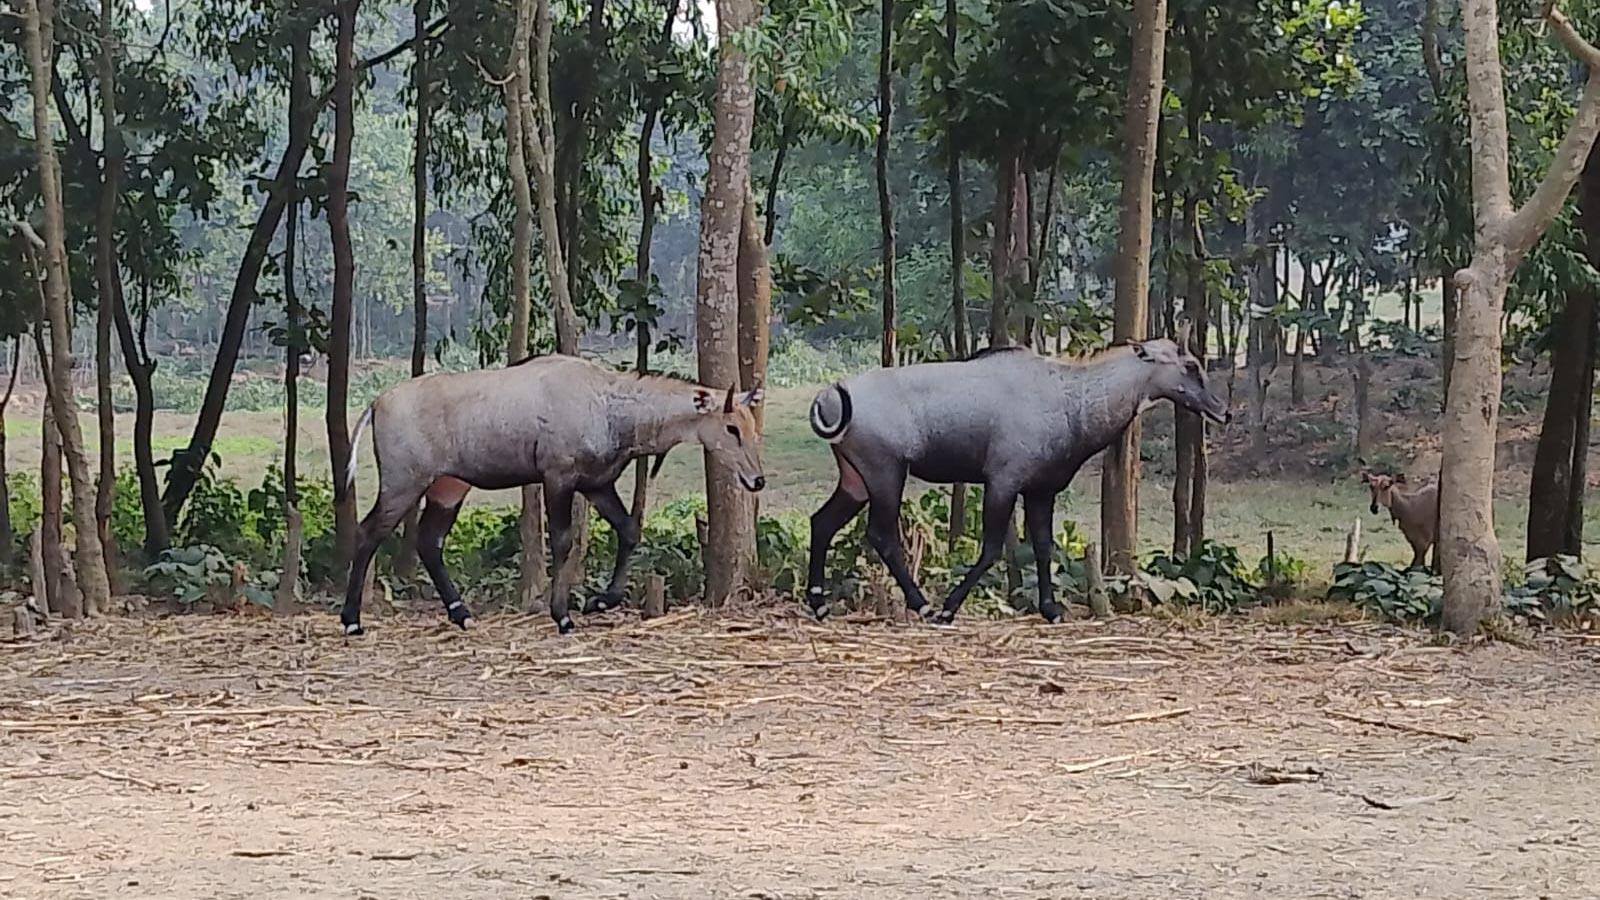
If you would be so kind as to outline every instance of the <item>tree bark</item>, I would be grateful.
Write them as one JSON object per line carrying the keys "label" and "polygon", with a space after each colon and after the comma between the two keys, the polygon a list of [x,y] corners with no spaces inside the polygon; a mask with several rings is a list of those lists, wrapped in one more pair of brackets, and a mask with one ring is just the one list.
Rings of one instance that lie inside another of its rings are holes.
{"label": "tree bark", "polygon": [[897,363],[896,331],[897,325],[895,275],[896,256],[894,220],[889,175],[889,156],[892,132],[893,97],[892,92],[892,60],[894,0],[881,0],[878,88],[879,117],[875,165],[880,221],[880,262],[882,270],[882,313],[881,366],[892,367]]}
{"label": "tree bark", "polygon": [[344,477],[352,450],[348,422],[348,405],[355,267],[349,224],[349,178],[354,130],[355,30],[360,0],[338,0],[334,8],[337,21],[333,96],[334,118],[334,145],[328,177],[327,215],[333,259],[333,278],[329,337],[326,423],[332,472],[335,520],[336,568],[347,566],[353,553],[357,521],[354,488]]}
{"label": "tree bark", "polygon": [[[755,0],[716,0],[719,49],[717,84],[713,108],[714,128],[701,211],[698,269],[696,330],[699,382],[719,388],[739,382],[737,337],[738,257],[746,192],[750,177],[750,148],[755,102],[749,59],[738,45],[736,35],[757,24],[760,12]],[[733,473],[708,453],[705,458],[709,525],[705,556],[705,601],[712,606],[722,605],[738,588],[742,578],[741,563],[753,554],[750,504]]]}
{"label": "tree bark", "polygon": [[1557,329],[1547,401],[1532,471],[1527,524],[1527,560],[1533,560],[1573,552],[1568,537],[1575,530],[1581,539],[1581,521],[1575,524],[1568,517],[1574,492],[1574,464],[1587,455],[1578,443],[1579,424],[1590,417],[1591,403],[1590,354],[1594,327],[1596,299],[1593,290],[1581,289],[1568,292]]}
{"label": "tree bark", "polygon": [[124,151],[116,119],[115,87],[116,73],[112,0],[101,0],[99,13],[98,98],[102,122],[103,164],[96,220],[96,279],[98,290],[96,313],[95,350],[99,465],[95,509],[96,533],[101,544],[108,580],[114,575],[119,554],[109,526],[116,490],[116,444],[115,413],[112,396],[112,330],[118,274],[116,262],[115,221],[120,196]]}
{"label": "tree bark", "polygon": [[1493,495],[1496,433],[1501,386],[1501,317],[1506,287],[1517,266],[1559,213],[1600,132],[1600,52],[1579,36],[1561,11],[1548,4],[1543,12],[1555,36],[1589,71],[1583,94],[1549,168],[1523,207],[1514,208],[1510,192],[1505,100],[1499,53],[1496,5],[1492,0],[1464,0],[1462,10],[1472,145],[1472,191],[1476,232],[1471,263],[1453,276],[1460,300],[1451,380],[1442,430],[1439,557],[1443,568],[1445,595],[1441,627],[1460,636],[1470,636],[1501,594],[1501,551],[1493,529]]}
{"label": "tree bark", "polygon": [[993,215],[993,237],[991,267],[992,291],[989,342],[991,347],[1010,346],[1013,342],[1010,325],[1011,312],[1010,295],[1012,284],[1027,274],[1016,271],[1017,261],[1026,256],[1025,252],[1018,253],[1019,241],[1025,240],[1026,225],[1023,217],[1025,209],[1026,182],[1021,163],[1020,149],[1007,138],[996,169],[997,187]]}
{"label": "tree bark", "polygon": [[[534,212],[527,161],[527,149],[538,141],[530,118],[528,52],[534,14],[531,0],[523,0],[518,6],[518,14],[503,91],[508,169],[515,209],[513,222],[511,314],[507,361],[510,366],[523,359],[529,351],[530,307],[529,281],[532,252],[532,227]],[[541,487],[531,484],[521,490],[522,506],[519,521],[519,604],[530,613],[539,607],[549,588]],[[550,274],[554,286],[557,275]]]}
{"label": "tree bark", "polygon": [[147,557],[153,559],[170,546],[170,524],[163,504],[156,470],[152,443],[153,435],[154,398],[152,379],[156,364],[145,348],[145,336],[150,302],[148,280],[141,283],[143,305],[139,332],[135,334],[120,279],[113,281],[114,320],[126,368],[133,383],[135,398],[135,413],[133,443],[136,476],[139,482],[145,533],[144,550]]}
{"label": "tree bark", "polygon": [[[413,7],[414,31],[414,56],[412,78],[416,118],[413,149],[413,209],[411,263],[413,311],[411,359],[411,376],[425,375],[428,331],[427,283],[429,264],[427,247],[428,183],[427,167],[431,108],[427,35],[430,0],[415,0]],[[416,547],[418,511],[414,507],[405,517],[401,538],[393,562],[396,579],[403,583],[408,581],[414,573],[417,560]]]}
{"label": "tree bark", "polygon": [[[297,466],[298,418],[298,385],[301,353],[306,349],[299,340],[301,313],[296,284],[296,249],[298,226],[299,200],[297,195],[287,210],[282,268],[286,319],[285,364],[285,425],[283,467],[283,513],[285,524],[285,542],[278,587],[274,597],[274,613],[290,614],[298,610],[301,600],[300,581],[303,535],[303,521],[298,508],[298,470]],[[303,96],[291,88],[291,118]],[[304,70],[295,65],[296,79]]]}
{"label": "tree bark", "polygon": [[72,379],[70,279],[66,249],[63,197],[50,114],[51,65],[47,59],[54,47],[53,31],[54,7],[52,0],[22,0],[26,50],[32,81],[34,140],[43,201],[45,233],[46,313],[50,325],[49,396],[54,409],[72,484],[74,522],[78,536],[76,559],[79,585],[87,612],[94,613],[110,607],[110,589],[103,550],[96,537],[95,488],[84,451],[82,431],[78,420]]}
{"label": "tree bark", "polygon": [[[738,341],[740,385],[743,390],[751,389],[765,381],[769,355],[769,325],[771,317],[771,283],[768,253],[752,192],[747,194],[743,210],[741,240],[738,257],[739,304],[738,317]],[[764,431],[764,405],[757,405],[752,411],[759,432]]]}
{"label": "tree bark", "polygon": [[[1116,258],[1113,339],[1117,343],[1146,338],[1153,218],[1153,183],[1163,70],[1166,23],[1165,0],[1134,0],[1131,73],[1125,108],[1119,234]],[[1138,495],[1141,424],[1136,416],[1122,435],[1107,448],[1102,467],[1102,537],[1108,571],[1127,574],[1136,569]]]}
{"label": "tree bark", "polygon": [[[950,209],[950,272],[953,332],[956,358],[966,359],[972,352],[964,287],[965,267],[965,227],[963,211],[962,154],[953,128],[947,128],[947,179]],[[958,67],[959,35],[959,15],[956,0],[945,0],[946,49],[950,76],[946,79],[945,88],[946,109],[953,122],[959,99],[953,76]],[[966,485],[958,483],[952,486],[949,529],[949,546],[953,549],[965,534],[967,494]]]}

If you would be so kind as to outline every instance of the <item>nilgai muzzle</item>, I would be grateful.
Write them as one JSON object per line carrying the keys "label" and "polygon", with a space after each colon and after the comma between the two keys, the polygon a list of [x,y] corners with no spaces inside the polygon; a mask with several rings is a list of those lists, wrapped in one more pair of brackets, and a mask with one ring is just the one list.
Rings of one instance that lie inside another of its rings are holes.
{"label": "nilgai muzzle", "polygon": [[[615,482],[628,464],[641,457],[661,456],[680,443],[698,441],[754,493],[765,485],[760,459],[761,438],[750,410],[762,401],[762,389],[721,391],[669,377],[617,372],[579,358],[550,356],[530,359],[509,368],[429,375],[405,382],[383,393],[365,410],[356,427],[353,447],[370,422],[379,473],[378,496],[359,529],[341,618],[346,634],[359,634],[363,582],[377,545],[420,500],[426,500],[418,525],[418,554],[454,624],[466,628],[472,617],[443,566],[442,545],[470,488],[501,489],[538,483],[544,485],[552,571],[550,613],[563,634],[572,630],[565,562],[571,549],[573,497],[582,492],[617,533],[617,555],[608,587],[584,607],[587,613],[622,603],[629,559],[639,540],[639,528],[615,490]],[[354,483],[357,459],[353,451],[346,478]]]}
{"label": "nilgai muzzle", "polygon": [[826,612],[825,561],[831,538],[865,507],[869,507],[868,538],[897,581],[911,610],[926,615],[931,611],[907,566],[899,532],[899,514],[907,474],[929,482],[983,484],[983,538],[980,558],[933,618],[944,625],[951,622],[968,594],[1000,555],[1017,497],[1022,496],[1027,531],[1038,565],[1039,611],[1050,622],[1061,618],[1050,576],[1054,548],[1053,515],[1055,499],[1088,459],[1108,446],[1149,404],[1164,399],[1223,424],[1230,418],[1226,403],[1209,389],[1203,365],[1186,350],[1186,334],[1178,339],[1128,343],[1082,361],[1056,361],[1018,347],[986,351],[971,359],[874,370],[834,384],[816,395],[810,414],[814,432],[831,443],[839,472],[838,487],[813,516],[807,602],[819,617]]}

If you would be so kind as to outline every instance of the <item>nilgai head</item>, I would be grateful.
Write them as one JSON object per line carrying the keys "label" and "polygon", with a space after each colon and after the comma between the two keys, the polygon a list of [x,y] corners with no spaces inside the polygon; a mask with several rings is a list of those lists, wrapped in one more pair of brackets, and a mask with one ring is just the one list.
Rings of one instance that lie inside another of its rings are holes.
{"label": "nilgai head", "polygon": [[720,398],[710,390],[702,388],[696,393],[695,406],[702,416],[697,431],[698,440],[721,464],[735,471],[742,486],[748,491],[757,492],[763,489],[765,482],[760,459],[761,437],[751,410],[763,401],[764,392],[759,384],[740,395],[732,386],[724,397]]}
{"label": "nilgai head", "polygon": [[1152,398],[1167,399],[1180,406],[1220,424],[1226,424],[1231,418],[1226,401],[1210,390],[1203,364],[1188,350],[1190,326],[1186,324],[1181,328],[1177,341],[1162,339],[1141,342],[1132,340],[1129,344],[1139,359],[1157,368],[1151,375],[1149,394]]}
{"label": "nilgai head", "polygon": [[1378,514],[1380,507],[1391,508],[1395,486],[1406,484],[1405,474],[1388,474],[1374,473],[1363,468],[1361,474],[1362,482],[1369,487],[1370,495],[1369,511],[1373,514]]}

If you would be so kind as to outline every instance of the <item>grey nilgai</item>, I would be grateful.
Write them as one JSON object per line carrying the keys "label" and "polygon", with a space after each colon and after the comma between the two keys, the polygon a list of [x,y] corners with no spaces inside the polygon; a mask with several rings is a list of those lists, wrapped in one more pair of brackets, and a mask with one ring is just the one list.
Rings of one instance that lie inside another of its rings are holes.
{"label": "grey nilgai", "polygon": [[[751,411],[762,399],[761,389],[723,391],[665,376],[619,372],[576,357],[549,356],[530,359],[509,368],[429,375],[403,382],[378,396],[359,419],[351,445],[358,447],[362,431],[370,424],[379,474],[378,496],[358,531],[341,619],[346,635],[361,634],[361,601],[366,572],[378,545],[421,500],[426,500],[418,525],[417,552],[453,623],[465,629],[473,618],[443,566],[443,543],[469,490],[544,485],[552,569],[550,613],[562,634],[572,631],[566,561],[571,548],[573,495],[582,493],[617,533],[617,555],[608,587],[584,607],[587,613],[622,603],[629,559],[639,540],[640,529],[616,492],[615,483],[627,465],[638,458],[659,457],[678,444],[697,440],[723,465],[734,471],[745,490],[759,491],[766,485],[760,462],[760,437]],[[353,450],[346,478],[353,485],[358,461]]]}
{"label": "grey nilgai", "polygon": [[1040,614],[1053,623],[1061,618],[1050,577],[1054,546],[1052,521],[1055,499],[1087,460],[1109,446],[1141,412],[1158,400],[1167,400],[1221,424],[1230,418],[1226,403],[1209,389],[1203,365],[1186,350],[1186,334],[1176,342],[1167,339],[1126,343],[1082,361],[1058,361],[1022,348],[990,349],[968,360],[873,370],[833,384],[816,395],[810,414],[814,432],[830,443],[839,472],[838,487],[812,518],[807,602],[817,616],[826,615],[825,561],[832,537],[868,506],[868,539],[893,574],[911,610],[926,616],[932,611],[908,568],[899,532],[899,514],[907,474],[928,482],[983,484],[983,545],[978,560],[932,619],[950,624],[969,592],[999,557],[1017,498],[1023,499],[1026,529],[1037,559]]}

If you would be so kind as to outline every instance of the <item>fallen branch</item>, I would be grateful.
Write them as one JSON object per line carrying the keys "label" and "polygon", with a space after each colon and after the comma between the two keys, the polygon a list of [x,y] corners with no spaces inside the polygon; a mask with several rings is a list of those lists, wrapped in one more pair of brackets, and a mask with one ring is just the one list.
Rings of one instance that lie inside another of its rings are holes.
{"label": "fallen branch", "polygon": [[1445,739],[1460,743],[1467,743],[1473,740],[1473,736],[1443,731],[1382,720],[1368,718],[1332,710],[1323,710],[1326,715],[1335,718],[1371,726],[1385,728],[1401,732]]}
{"label": "fallen branch", "polygon": [[1105,726],[1167,719],[1185,716],[1193,711],[1194,707],[1184,707],[1171,710],[1153,711],[1138,713],[1116,718],[1097,720],[1093,723],[1097,726]]}
{"label": "fallen branch", "polygon": [[1382,810],[1397,810],[1433,802],[1442,802],[1454,799],[1455,793],[1451,792],[1393,801],[1384,801],[1365,795],[1361,795],[1361,799],[1368,805],[1374,808]]}

